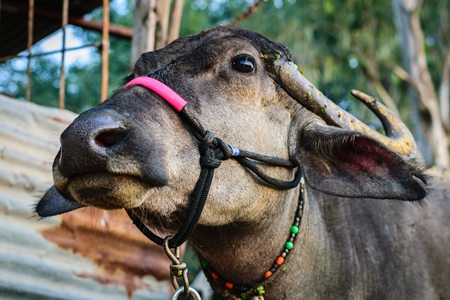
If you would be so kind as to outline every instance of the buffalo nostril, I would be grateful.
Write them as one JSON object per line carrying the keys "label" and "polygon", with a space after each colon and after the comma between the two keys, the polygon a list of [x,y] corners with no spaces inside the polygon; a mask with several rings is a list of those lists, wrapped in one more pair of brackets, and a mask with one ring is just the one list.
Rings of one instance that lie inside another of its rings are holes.
{"label": "buffalo nostril", "polygon": [[122,128],[114,128],[116,129],[111,129],[103,131],[97,134],[94,138],[95,143],[99,146],[101,147],[108,148],[113,146],[121,142],[124,138],[127,133],[127,131]]}

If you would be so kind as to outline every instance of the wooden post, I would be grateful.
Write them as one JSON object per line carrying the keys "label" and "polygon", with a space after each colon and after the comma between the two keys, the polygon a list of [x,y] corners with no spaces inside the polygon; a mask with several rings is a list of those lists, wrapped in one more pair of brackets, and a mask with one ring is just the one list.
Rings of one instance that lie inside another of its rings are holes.
{"label": "wooden post", "polygon": [[133,29],[131,61],[131,65],[134,66],[134,63],[138,60],[142,53],[156,50],[165,46],[178,37],[183,5],[183,0],[174,0],[173,2],[172,11],[170,8],[170,1],[166,0],[136,0]]}
{"label": "wooden post", "polygon": [[108,54],[109,56],[109,23],[110,19],[109,14],[109,0],[103,0],[103,17],[102,40],[102,68],[101,91],[101,102],[107,99],[108,91],[108,67],[109,59]]}
{"label": "wooden post", "polygon": [[62,21],[62,45],[61,58],[60,75],[60,79],[59,102],[59,107],[60,109],[64,109],[65,99],[65,63],[66,41],[66,28],[68,21],[68,10],[69,6],[68,4],[69,0],[64,0],[63,2]]}
{"label": "wooden post", "polygon": [[136,0],[134,16],[133,32],[132,41],[131,58],[131,62],[132,68],[139,57],[143,53],[154,50],[155,46],[156,11],[156,0]]}
{"label": "wooden post", "polygon": [[156,40],[156,45],[155,50],[163,48],[167,45],[168,31],[169,24],[170,6],[170,1],[164,0],[159,0],[157,4],[156,11],[156,26],[155,30]]}
{"label": "wooden post", "polygon": [[31,54],[31,49],[33,42],[33,35],[34,13],[34,0],[29,0],[28,17],[28,38],[27,45],[28,53],[27,74],[26,101],[30,101],[31,97],[31,58],[32,52]]}
{"label": "wooden post", "polygon": [[182,15],[183,5],[183,0],[174,0],[172,6],[170,23],[168,37],[167,43],[169,44],[170,43],[179,37],[179,33]]}

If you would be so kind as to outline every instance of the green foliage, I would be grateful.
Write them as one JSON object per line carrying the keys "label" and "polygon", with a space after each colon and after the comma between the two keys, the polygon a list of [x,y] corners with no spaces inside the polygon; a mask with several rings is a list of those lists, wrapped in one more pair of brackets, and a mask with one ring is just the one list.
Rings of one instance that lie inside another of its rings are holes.
{"label": "green foliage", "polygon": [[[271,5],[264,5],[260,11],[241,25],[247,28],[256,29],[263,34],[288,46],[293,53],[300,70],[326,95],[338,102],[350,100],[349,89],[356,88],[374,93],[367,80],[362,66],[369,67],[374,59],[394,60],[398,55],[396,50],[395,29],[392,15],[390,11],[390,0],[368,1],[349,0],[345,1],[332,0],[322,1],[312,1],[283,1],[282,7],[278,8]],[[272,21],[264,22],[262,28],[259,21],[263,17]]]}
{"label": "green foliage", "polygon": [[[238,26],[256,31],[289,47],[299,68],[309,80],[315,84],[323,93],[357,116],[370,122],[374,122],[373,126],[379,126],[379,120],[373,116],[367,119],[366,110],[350,96],[349,90],[356,88],[378,97],[374,82],[379,83],[391,95],[406,121],[409,111],[409,106],[405,98],[407,85],[394,74],[392,66],[401,66],[401,56],[392,7],[392,0],[344,0],[328,0],[324,1],[302,0],[276,0],[261,4],[258,11]],[[449,53],[450,37],[449,15],[450,11],[450,0],[424,2],[422,13],[422,25],[427,42],[427,58],[436,87],[439,85],[446,53]],[[217,10],[213,4],[217,1],[193,0],[190,5],[194,9],[185,11],[183,20],[196,20],[202,17],[207,19],[202,24],[217,24]],[[249,4],[238,0],[228,1],[224,11],[234,9],[233,16],[241,13]],[[222,20],[229,20],[227,14]]]}

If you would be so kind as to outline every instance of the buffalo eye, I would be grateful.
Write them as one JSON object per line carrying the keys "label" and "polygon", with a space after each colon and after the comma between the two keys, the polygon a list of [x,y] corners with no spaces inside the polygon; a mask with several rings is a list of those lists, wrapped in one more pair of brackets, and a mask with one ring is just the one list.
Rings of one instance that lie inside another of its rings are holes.
{"label": "buffalo eye", "polygon": [[239,72],[249,74],[254,73],[255,69],[256,62],[255,62],[254,58],[248,55],[240,55],[232,59],[231,65],[233,69]]}

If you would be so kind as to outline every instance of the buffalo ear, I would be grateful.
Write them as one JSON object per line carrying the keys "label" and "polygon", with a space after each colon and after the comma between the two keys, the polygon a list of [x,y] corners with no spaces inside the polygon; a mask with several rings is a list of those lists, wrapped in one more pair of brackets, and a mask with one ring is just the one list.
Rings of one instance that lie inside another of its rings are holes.
{"label": "buffalo ear", "polygon": [[300,158],[305,178],[311,187],[326,193],[344,197],[354,197],[388,199],[415,200],[423,199],[426,195],[425,187],[426,181],[423,170],[406,161],[398,154],[376,140],[361,133],[330,126],[318,124],[312,124],[304,129],[301,134]]}

